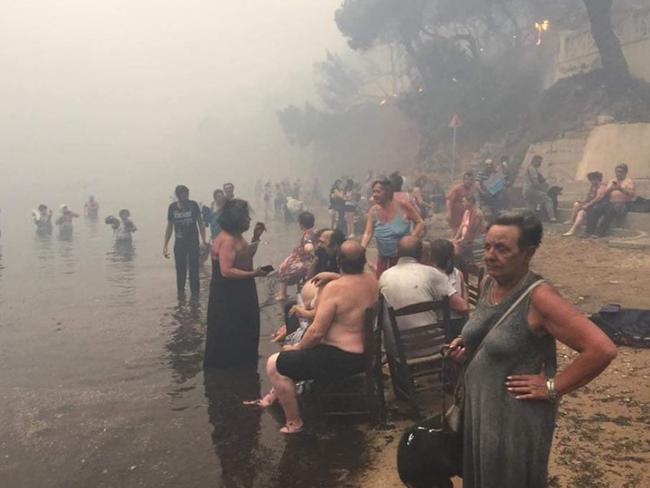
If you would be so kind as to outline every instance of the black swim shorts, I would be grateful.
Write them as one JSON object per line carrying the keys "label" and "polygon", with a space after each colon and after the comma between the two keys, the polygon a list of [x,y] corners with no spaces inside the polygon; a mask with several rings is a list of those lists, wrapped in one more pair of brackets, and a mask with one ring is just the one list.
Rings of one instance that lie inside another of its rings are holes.
{"label": "black swim shorts", "polygon": [[300,350],[284,351],[279,354],[276,364],[277,371],[282,375],[297,381],[312,379],[318,382],[327,383],[348,377],[364,371],[364,355],[360,353],[351,353],[330,345],[319,344],[313,348]]}

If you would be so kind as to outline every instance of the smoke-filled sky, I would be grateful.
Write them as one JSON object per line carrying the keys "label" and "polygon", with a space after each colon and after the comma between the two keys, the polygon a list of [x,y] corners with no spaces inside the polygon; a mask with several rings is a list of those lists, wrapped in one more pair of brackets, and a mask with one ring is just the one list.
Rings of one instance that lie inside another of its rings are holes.
{"label": "smoke-filled sky", "polygon": [[3,73],[0,79],[0,165],[2,173],[26,170],[49,176],[59,170],[87,176],[91,173],[121,172],[142,165],[150,168],[162,164],[171,174],[188,164],[219,166],[237,163],[238,170],[246,168],[269,172],[269,167],[294,168],[305,156],[287,146],[275,118],[275,110],[290,102],[298,103],[312,95],[312,64],[324,57],[326,49],[339,50],[345,45],[332,18],[340,0],[22,0],[4,3],[0,17],[0,57]]}

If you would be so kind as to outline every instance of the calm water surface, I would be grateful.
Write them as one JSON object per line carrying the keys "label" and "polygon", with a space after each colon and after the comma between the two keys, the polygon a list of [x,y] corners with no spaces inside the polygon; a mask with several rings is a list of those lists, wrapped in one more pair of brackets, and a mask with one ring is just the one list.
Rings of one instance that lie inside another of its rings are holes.
{"label": "calm water surface", "polygon": [[[100,220],[77,219],[72,237],[36,236],[25,201],[3,209],[0,254],[0,487],[284,487],[347,486],[346,480],[365,460],[365,439],[360,426],[313,422],[307,434],[287,437],[277,432],[283,421],[281,413],[242,407],[241,400],[258,397],[268,386],[263,366],[265,357],[278,349],[269,344],[269,336],[279,323],[277,306],[263,307],[259,370],[232,370],[204,373],[201,366],[209,279],[209,262],[202,267],[202,296],[199,305],[177,304],[173,263],[161,257],[165,210],[169,200],[159,199],[130,210],[138,229],[133,246],[115,246],[110,228],[102,222],[107,214],[117,215],[119,202],[101,201]],[[299,238],[298,229],[274,223],[256,259],[257,264],[278,263]],[[270,291],[266,281],[257,281],[261,302],[267,301]],[[80,212],[81,205],[71,207]]]}

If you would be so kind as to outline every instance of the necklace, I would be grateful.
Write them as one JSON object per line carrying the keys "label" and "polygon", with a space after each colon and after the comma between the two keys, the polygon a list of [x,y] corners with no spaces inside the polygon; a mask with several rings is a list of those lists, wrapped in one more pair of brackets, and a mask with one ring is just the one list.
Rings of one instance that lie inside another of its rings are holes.
{"label": "necklace", "polygon": [[488,300],[491,305],[498,305],[503,302],[503,300],[510,296],[517,290],[520,288],[521,283],[523,283],[530,273],[529,270],[517,283],[517,284],[503,295],[499,301],[496,300],[495,295],[495,287],[496,289],[495,283],[498,287],[498,283],[494,280],[493,284],[490,288],[489,293]]}

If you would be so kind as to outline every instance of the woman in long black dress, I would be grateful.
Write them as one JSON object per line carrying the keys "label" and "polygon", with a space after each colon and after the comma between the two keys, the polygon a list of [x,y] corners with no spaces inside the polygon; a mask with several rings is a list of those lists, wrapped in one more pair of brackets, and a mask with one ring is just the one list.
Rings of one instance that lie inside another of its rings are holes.
{"label": "woman in long black dress", "polygon": [[222,231],[213,241],[211,252],[213,267],[207,318],[208,323],[204,364],[204,368],[221,368],[250,365],[256,367],[258,360],[258,348],[260,329],[259,303],[254,278],[268,274],[260,268],[253,269],[253,258],[256,252],[260,238],[265,229],[264,224],[258,223],[255,227],[250,245],[241,235],[249,229],[251,220],[248,202],[234,198],[224,205],[219,220]]}

